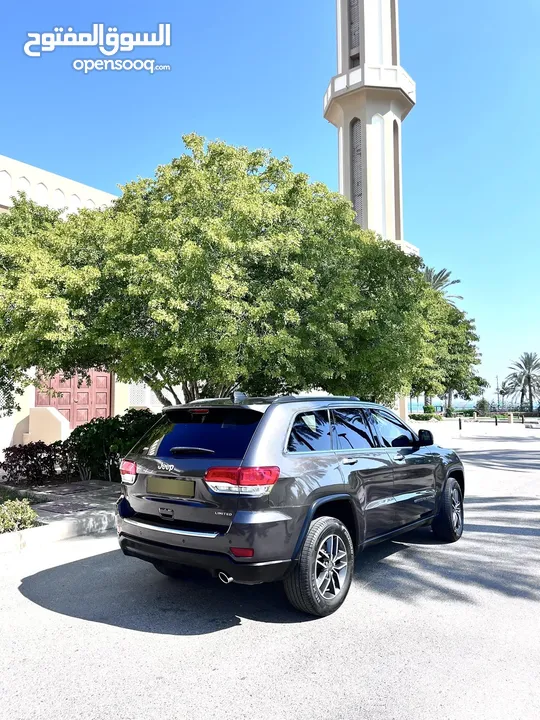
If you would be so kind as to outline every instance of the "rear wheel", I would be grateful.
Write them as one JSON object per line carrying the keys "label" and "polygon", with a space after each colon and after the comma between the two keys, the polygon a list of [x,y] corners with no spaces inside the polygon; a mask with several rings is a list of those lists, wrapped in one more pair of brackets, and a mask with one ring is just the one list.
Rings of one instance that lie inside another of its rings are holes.
{"label": "rear wheel", "polygon": [[162,574],[168,577],[178,579],[184,578],[186,575],[186,568],[183,566],[178,564],[165,562],[155,562],[154,567]]}
{"label": "rear wheel", "polygon": [[350,534],[342,522],[332,517],[319,517],[311,523],[301,552],[297,562],[290,574],[284,579],[284,586],[287,597],[293,606],[302,612],[321,617],[335,612],[343,603],[348,593],[352,581],[354,565],[354,548]]}
{"label": "rear wheel", "polygon": [[463,533],[464,521],[463,497],[460,485],[455,479],[451,477],[447,481],[442,493],[440,510],[437,516],[433,521],[432,525],[432,529],[437,538],[450,543],[459,540]]}

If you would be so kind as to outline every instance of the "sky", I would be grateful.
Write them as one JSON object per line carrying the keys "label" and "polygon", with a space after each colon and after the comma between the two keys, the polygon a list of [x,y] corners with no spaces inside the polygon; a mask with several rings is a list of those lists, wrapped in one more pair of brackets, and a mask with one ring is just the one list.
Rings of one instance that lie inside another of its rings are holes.
{"label": "sky", "polygon": [[[335,0],[207,0],[203,3],[184,0],[130,0],[73,2],[69,0],[27,1],[6,6],[0,28],[0,153],[109,192],[119,192],[118,185],[140,176],[151,176],[156,166],[182,153],[182,134],[194,132],[234,144],[270,148],[277,156],[289,156],[295,168],[337,190],[337,131],[322,117],[322,99],[330,78],[336,74]],[[450,270],[462,282],[457,291],[466,299],[458,304],[476,321],[483,361],[480,371],[491,384],[490,397],[512,361],[525,351],[540,353],[539,311],[540,305],[538,217],[540,209],[540,96],[538,90],[540,7],[538,0],[454,0],[450,3],[427,0],[401,0],[401,63],[417,83],[417,105],[403,125],[404,239],[419,247],[427,265]],[[34,58],[22,52],[29,32],[47,32],[58,26],[86,32],[96,22],[133,32],[155,31],[159,22],[172,24],[172,47],[138,50],[125,57],[151,58],[172,68],[166,72],[76,72],[72,60],[98,57],[94,49],[64,47]]]}

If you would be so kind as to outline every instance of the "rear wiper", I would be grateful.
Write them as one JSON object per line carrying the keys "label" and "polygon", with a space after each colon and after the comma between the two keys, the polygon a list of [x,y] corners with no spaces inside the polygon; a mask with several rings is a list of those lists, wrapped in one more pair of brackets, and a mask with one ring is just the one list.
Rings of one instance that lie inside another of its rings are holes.
{"label": "rear wiper", "polygon": [[196,447],[191,447],[177,446],[171,448],[170,451],[172,454],[195,453],[209,454],[213,454],[216,452],[213,450],[204,448]]}

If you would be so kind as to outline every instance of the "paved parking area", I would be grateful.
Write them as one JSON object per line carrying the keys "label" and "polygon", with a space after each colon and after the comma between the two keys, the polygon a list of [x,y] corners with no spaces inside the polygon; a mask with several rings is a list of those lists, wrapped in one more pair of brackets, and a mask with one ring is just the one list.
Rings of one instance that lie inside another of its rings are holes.
{"label": "paved parking area", "polygon": [[438,545],[426,529],[370,549],[358,559],[354,584],[346,605],[332,617],[314,620],[290,611],[279,586],[225,586],[204,577],[182,582],[167,580],[141,561],[121,556],[114,536],[79,538],[0,559],[0,719],[82,718],[86,720],[115,718],[264,719],[356,719],[521,720],[540,717],[540,432],[519,430],[468,429],[464,438],[449,425],[435,430],[438,438],[459,448],[468,468],[465,536],[455,546]]}

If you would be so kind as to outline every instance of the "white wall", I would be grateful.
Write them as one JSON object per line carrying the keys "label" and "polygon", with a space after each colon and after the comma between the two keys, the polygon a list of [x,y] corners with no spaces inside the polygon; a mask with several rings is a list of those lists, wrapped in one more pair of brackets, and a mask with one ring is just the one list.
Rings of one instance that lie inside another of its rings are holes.
{"label": "white wall", "polygon": [[16,195],[18,191],[24,191],[33,200],[41,205],[47,205],[55,209],[66,208],[68,213],[77,211],[83,208],[94,208],[108,205],[114,200],[116,196],[10,158],[0,155],[0,207],[10,207],[11,203],[10,197]]}

